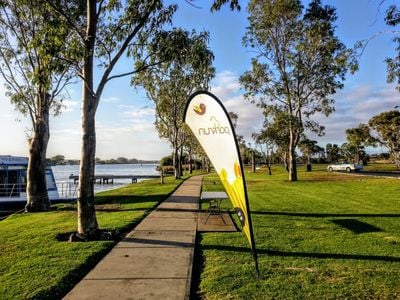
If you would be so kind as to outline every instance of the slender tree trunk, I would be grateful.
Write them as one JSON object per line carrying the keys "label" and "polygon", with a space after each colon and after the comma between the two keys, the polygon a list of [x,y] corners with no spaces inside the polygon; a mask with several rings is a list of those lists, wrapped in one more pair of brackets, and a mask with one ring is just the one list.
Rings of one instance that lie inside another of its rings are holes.
{"label": "slender tree trunk", "polygon": [[294,137],[292,133],[290,136],[289,147],[289,181],[297,181],[297,174],[296,155],[295,150],[296,146],[294,141]]}
{"label": "slender tree trunk", "polygon": [[289,172],[289,156],[288,152],[284,152],[283,155],[283,162],[286,172],[290,173]]}
{"label": "slender tree trunk", "polygon": [[175,179],[179,179],[180,178],[179,161],[179,151],[176,145],[177,144],[173,144],[173,159],[174,173]]}
{"label": "slender tree trunk", "polygon": [[251,169],[252,173],[255,173],[256,172],[255,159],[255,154],[254,150],[251,150]]}
{"label": "slender tree trunk", "polygon": [[79,189],[79,195],[77,200],[78,206],[78,234],[85,237],[91,238],[95,236],[98,230],[98,226],[95,209],[94,196],[94,181],[95,159],[96,142],[95,127],[95,115],[90,109],[91,104],[90,97],[83,97],[89,99],[83,103],[82,128],[82,139],[79,184],[78,191]]}
{"label": "slender tree trunk", "polygon": [[189,174],[192,174],[193,173],[192,158],[192,154],[190,150],[188,154],[189,160]]}
{"label": "slender tree trunk", "polygon": [[267,163],[268,173],[271,177],[272,174],[272,169],[271,154],[269,150],[268,149],[267,147],[266,163]]}
{"label": "slender tree trunk", "polygon": [[94,178],[95,160],[96,141],[95,126],[96,100],[93,87],[93,55],[97,21],[96,18],[96,0],[87,0],[87,22],[85,46],[86,53],[82,74],[83,72],[82,117],[82,138],[79,183],[78,190],[79,192],[77,201],[78,207],[78,235],[84,238],[92,238],[98,233],[98,226],[94,203],[94,189],[93,182]]}
{"label": "slender tree trunk", "polygon": [[37,117],[34,130],[33,136],[29,143],[29,157],[27,173],[27,203],[24,210],[28,212],[43,211],[47,211],[50,207],[50,203],[47,190],[46,177],[46,154],[49,137],[49,111],[42,111],[41,116]]}
{"label": "slender tree trunk", "polygon": [[311,159],[310,155],[307,155],[307,164],[306,168],[307,172],[311,172],[312,170]]}
{"label": "slender tree trunk", "polygon": [[179,171],[180,177],[183,176],[184,167],[183,166],[183,149],[182,145],[179,149]]}

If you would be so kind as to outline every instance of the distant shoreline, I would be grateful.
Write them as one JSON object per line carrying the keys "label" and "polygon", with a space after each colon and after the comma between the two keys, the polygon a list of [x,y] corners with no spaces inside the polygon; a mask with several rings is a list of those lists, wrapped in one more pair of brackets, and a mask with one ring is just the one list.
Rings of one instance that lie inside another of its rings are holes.
{"label": "distant shoreline", "polygon": [[[125,165],[123,164],[132,165],[137,165],[154,164],[158,164],[161,162],[159,161],[146,161],[130,162],[126,162],[106,161],[102,161],[100,162],[96,162],[95,165]],[[48,163],[49,166],[70,165],[78,165],[81,163],[78,161],[73,160],[69,160],[64,163]]]}

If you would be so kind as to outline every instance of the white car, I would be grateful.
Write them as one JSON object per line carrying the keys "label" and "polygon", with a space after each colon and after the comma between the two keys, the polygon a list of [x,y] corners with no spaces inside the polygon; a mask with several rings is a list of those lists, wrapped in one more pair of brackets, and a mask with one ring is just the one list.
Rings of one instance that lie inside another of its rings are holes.
{"label": "white car", "polygon": [[338,163],[334,164],[328,165],[327,169],[329,172],[336,171],[343,171],[350,172],[355,171],[355,172],[359,171],[363,169],[363,165],[361,164],[342,163]]}

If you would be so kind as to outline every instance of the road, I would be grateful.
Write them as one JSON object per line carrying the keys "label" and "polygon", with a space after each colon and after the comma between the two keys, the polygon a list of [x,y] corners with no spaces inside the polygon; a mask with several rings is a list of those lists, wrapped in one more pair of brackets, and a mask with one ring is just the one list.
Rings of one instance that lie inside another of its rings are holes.
{"label": "road", "polygon": [[376,172],[362,171],[358,171],[360,172],[352,173],[351,174],[366,176],[384,177],[393,178],[400,178],[400,172]]}

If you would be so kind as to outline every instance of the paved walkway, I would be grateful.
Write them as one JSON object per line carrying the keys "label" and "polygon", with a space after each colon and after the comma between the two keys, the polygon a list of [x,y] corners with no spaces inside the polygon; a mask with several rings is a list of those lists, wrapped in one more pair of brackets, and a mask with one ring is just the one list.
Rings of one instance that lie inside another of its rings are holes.
{"label": "paved walkway", "polygon": [[150,214],[124,239],[116,245],[80,283],[66,295],[65,299],[189,299],[197,223],[198,205],[202,176],[195,176],[187,180],[166,200],[162,203]]}

